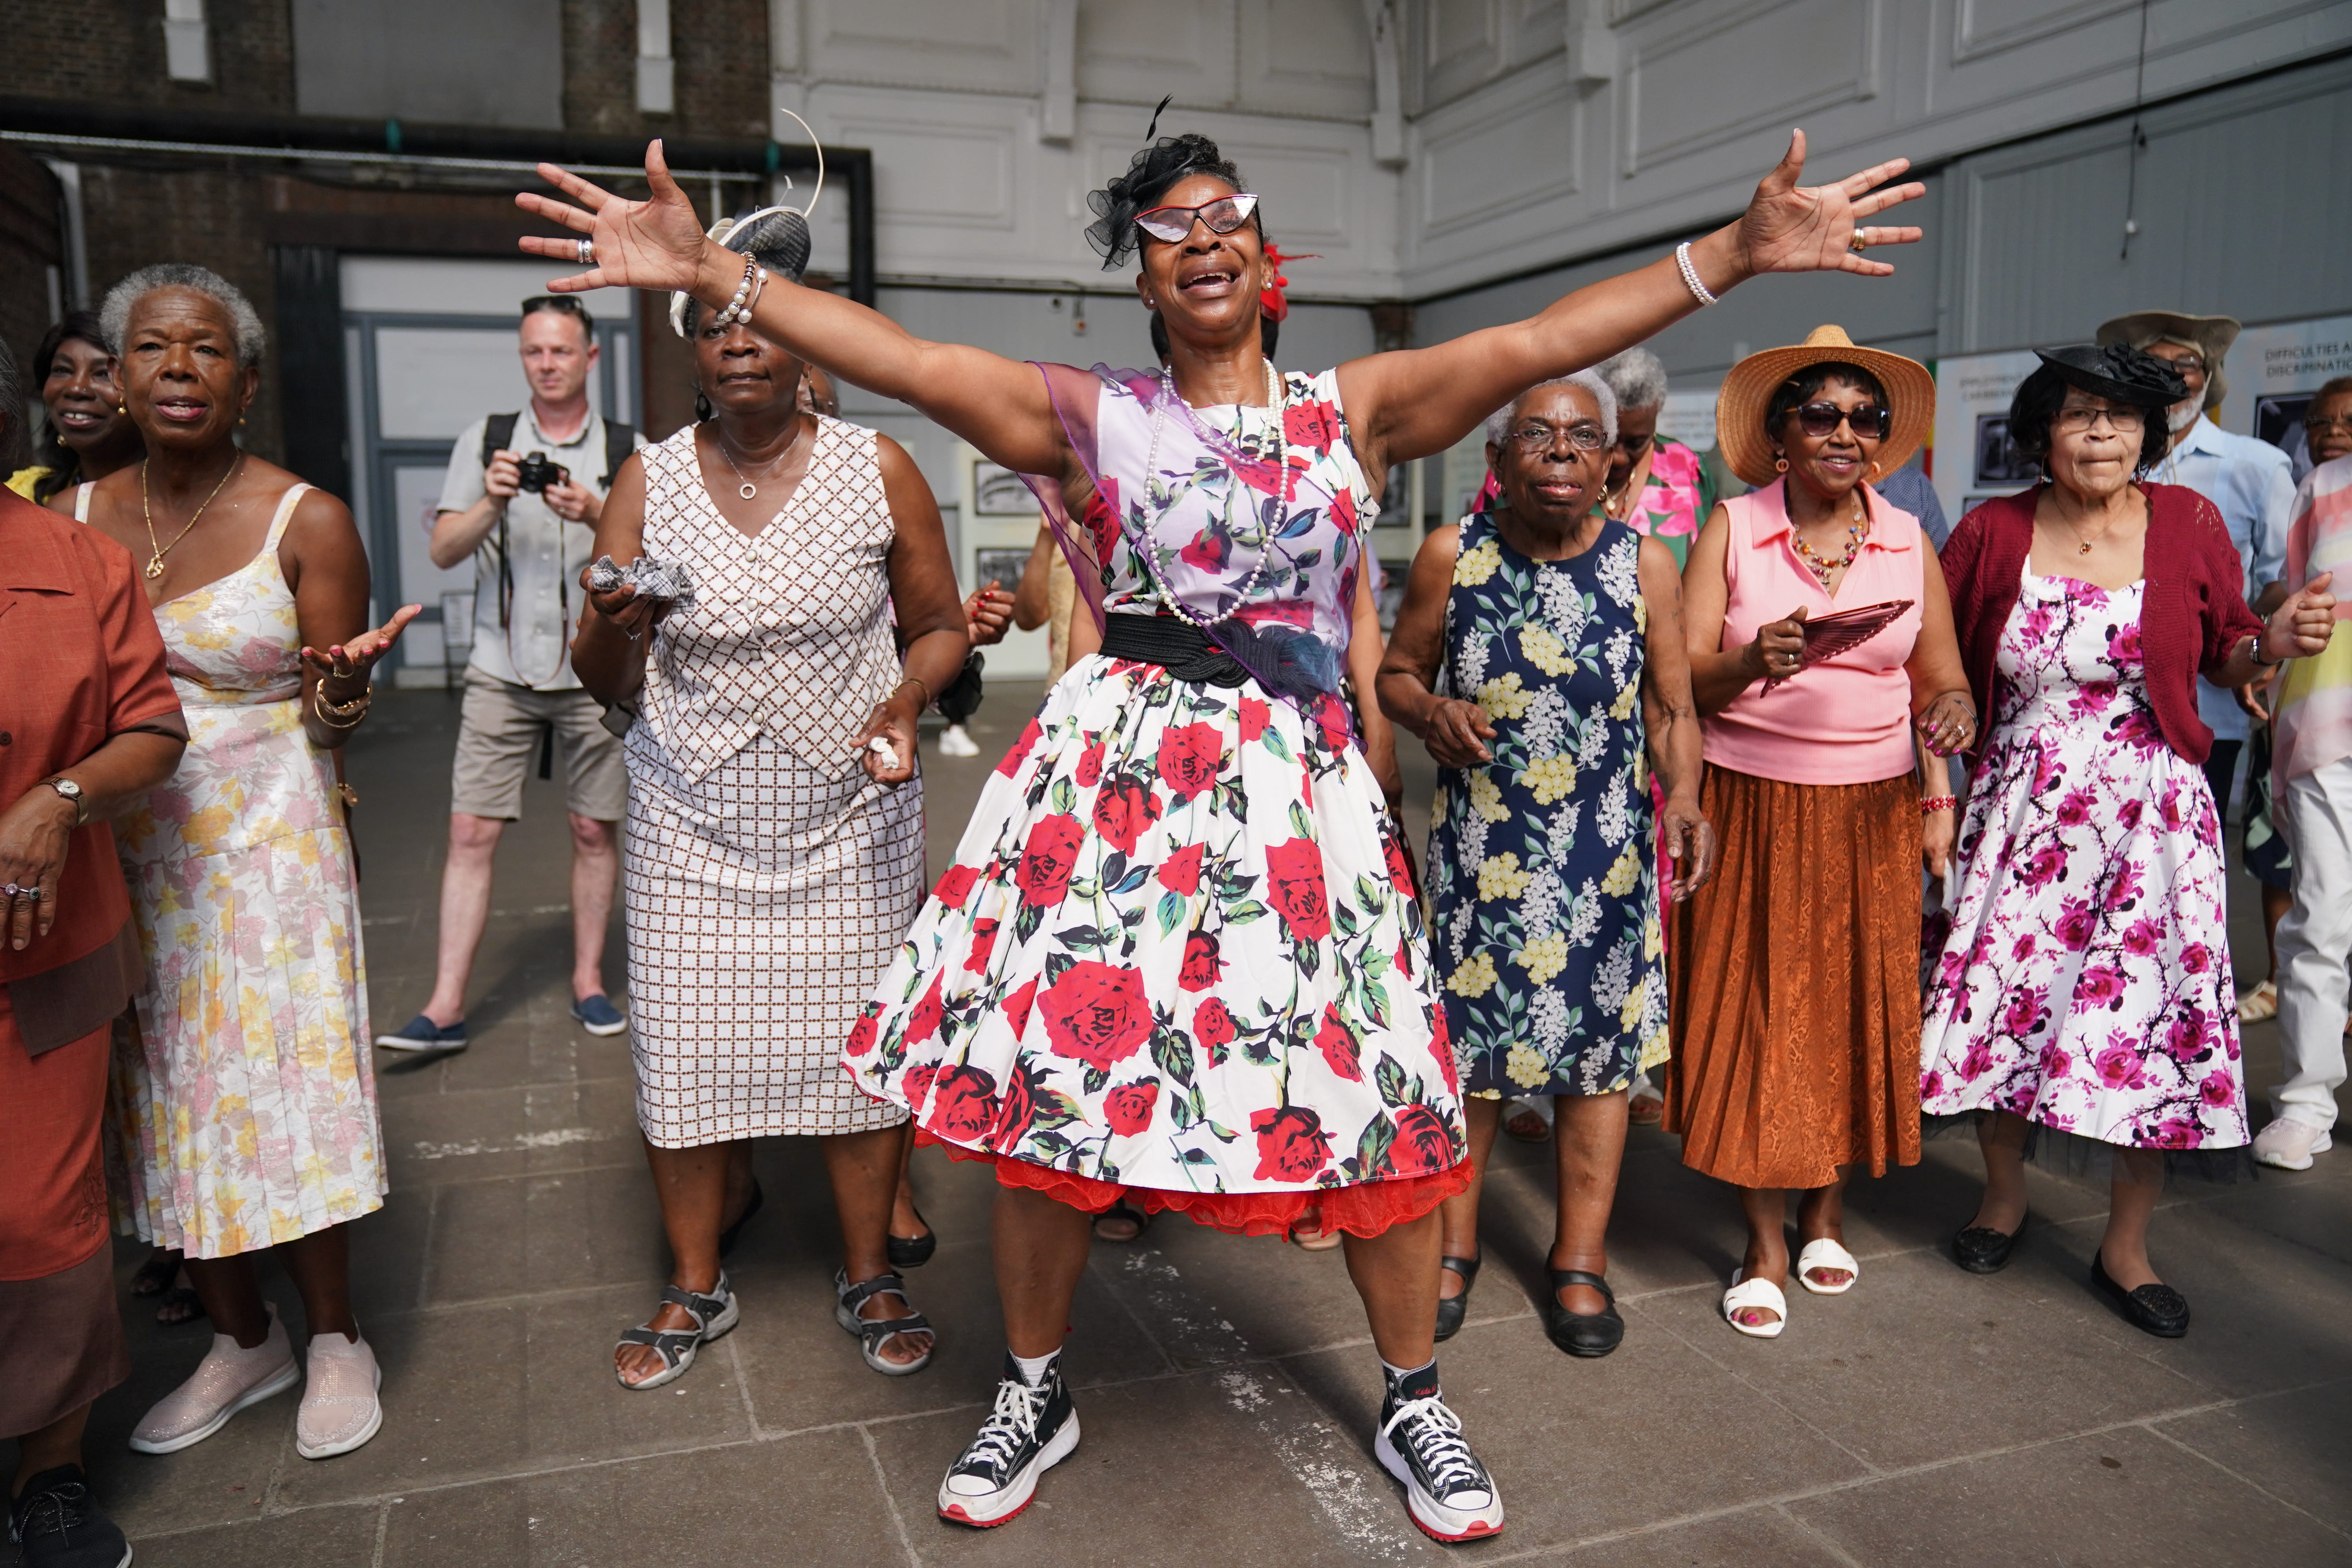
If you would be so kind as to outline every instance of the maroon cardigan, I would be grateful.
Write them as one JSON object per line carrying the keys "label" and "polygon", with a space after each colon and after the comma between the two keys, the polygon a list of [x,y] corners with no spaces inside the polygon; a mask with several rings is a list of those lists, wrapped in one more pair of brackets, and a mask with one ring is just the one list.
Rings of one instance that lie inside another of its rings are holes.
{"label": "maroon cardigan", "polygon": [[[2142,482],[2150,507],[2144,547],[2145,594],[2140,627],[2147,683],[2161,731],[2176,753],[2200,765],[2210,754],[2214,735],[2198,714],[2194,678],[2224,664],[2239,642],[2263,628],[2242,600],[2243,566],[2217,509],[2204,496],[2188,487]],[[1958,642],[1981,720],[1978,744],[1981,749],[1997,710],[1996,653],[2020,590],[2032,543],[2034,510],[2046,484],[2014,496],[1992,500],[1969,512],[1953,531],[1939,558],[1949,592]]]}

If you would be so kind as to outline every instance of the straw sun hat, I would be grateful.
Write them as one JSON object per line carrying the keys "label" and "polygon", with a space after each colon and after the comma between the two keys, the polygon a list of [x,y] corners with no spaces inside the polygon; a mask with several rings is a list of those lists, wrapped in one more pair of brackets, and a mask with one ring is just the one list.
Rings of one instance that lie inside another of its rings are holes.
{"label": "straw sun hat", "polygon": [[1727,465],[1746,483],[1759,488],[1776,480],[1775,453],[1764,427],[1764,416],[1779,386],[1810,366],[1831,362],[1852,363],[1875,375],[1887,395],[1893,417],[1892,433],[1880,444],[1874,481],[1900,468],[1924,444],[1934,425],[1935,386],[1933,376],[1921,363],[1891,353],[1854,345],[1842,328],[1826,324],[1811,331],[1801,345],[1763,350],[1738,362],[1727,376],[1717,398],[1717,443]]}

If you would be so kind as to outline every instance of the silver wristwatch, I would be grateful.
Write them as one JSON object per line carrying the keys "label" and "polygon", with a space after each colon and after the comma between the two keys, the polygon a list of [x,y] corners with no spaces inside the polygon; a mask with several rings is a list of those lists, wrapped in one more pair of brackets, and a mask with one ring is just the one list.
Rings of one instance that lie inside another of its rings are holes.
{"label": "silver wristwatch", "polygon": [[86,824],[89,815],[89,799],[83,788],[77,782],[63,776],[55,776],[39,781],[74,805],[77,826]]}

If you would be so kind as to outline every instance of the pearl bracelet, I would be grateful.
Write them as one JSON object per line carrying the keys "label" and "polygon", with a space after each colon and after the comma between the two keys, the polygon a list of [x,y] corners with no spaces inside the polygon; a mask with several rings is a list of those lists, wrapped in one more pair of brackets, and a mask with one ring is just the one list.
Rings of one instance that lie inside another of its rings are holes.
{"label": "pearl bracelet", "polygon": [[1675,258],[1684,281],[1690,291],[1703,308],[1717,302],[1717,296],[1706,289],[1700,278],[1691,257],[1691,244],[1684,241],[1675,247]]}
{"label": "pearl bracelet", "polygon": [[751,296],[759,268],[755,259],[747,257],[743,276],[729,305],[716,315],[714,324],[722,328],[730,326],[747,317],[747,300]]}

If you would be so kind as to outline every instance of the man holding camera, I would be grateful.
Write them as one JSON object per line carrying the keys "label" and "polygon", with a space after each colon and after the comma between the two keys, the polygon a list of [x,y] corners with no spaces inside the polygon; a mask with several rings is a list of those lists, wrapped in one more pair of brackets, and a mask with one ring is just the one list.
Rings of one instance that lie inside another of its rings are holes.
{"label": "man holding camera", "polygon": [[506,823],[519,818],[525,776],[535,758],[545,778],[556,750],[562,753],[572,837],[572,1015],[592,1035],[614,1036],[626,1020],[604,992],[602,956],[617,879],[619,824],[625,808],[626,779],[619,740],[604,726],[602,707],[581,688],[569,665],[569,644],[582,573],[593,557],[593,531],[613,472],[643,440],[629,426],[606,422],[591,409],[586,385],[599,356],[589,311],[572,297],[540,297],[525,301],[520,332],[521,363],[531,393],[528,409],[478,420],[456,441],[428,550],[434,563],[446,569],[471,555],[476,563],[474,632],[455,762],[448,848],[442,885],[436,986],[422,1013],[377,1044],[404,1051],[451,1051],[466,1047],[465,993],[490,907],[493,856]]}

